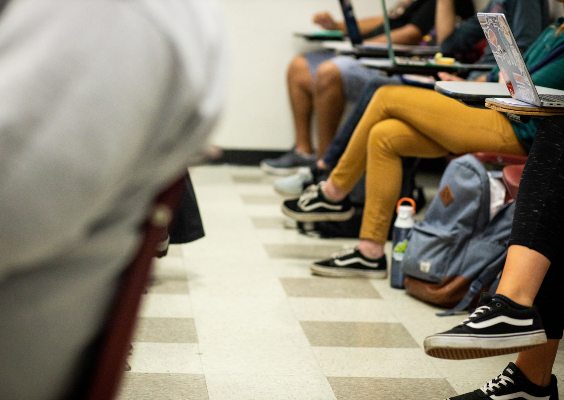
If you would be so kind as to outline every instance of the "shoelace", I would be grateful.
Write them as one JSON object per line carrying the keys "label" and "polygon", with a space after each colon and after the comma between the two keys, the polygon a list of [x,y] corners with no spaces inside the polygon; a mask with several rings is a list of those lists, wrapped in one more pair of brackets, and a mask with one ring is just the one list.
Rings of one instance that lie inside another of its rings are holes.
{"label": "shoelace", "polygon": [[334,253],[334,254],[331,255],[332,258],[339,258],[352,254],[357,250],[353,247],[354,248],[346,248]]}
{"label": "shoelace", "polygon": [[301,206],[306,204],[311,200],[317,197],[318,195],[318,190],[320,190],[320,187],[321,183],[308,186],[305,190],[300,197],[298,201],[298,205]]}
{"label": "shoelace", "polygon": [[507,387],[509,383],[514,384],[514,381],[510,378],[502,374],[501,373],[498,377],[493,379],[480,388],[486,395],[490,394],[487,392],[493,392],[501,387],[500,385]]}
{"label": "shoelace", "polygon": [[472,321],[472,320],[476,318],[487,311],[491,309],[489,306],[482,306],[478,308],[469,316],[469,317],[462,322],[462,324],[465,324]]}

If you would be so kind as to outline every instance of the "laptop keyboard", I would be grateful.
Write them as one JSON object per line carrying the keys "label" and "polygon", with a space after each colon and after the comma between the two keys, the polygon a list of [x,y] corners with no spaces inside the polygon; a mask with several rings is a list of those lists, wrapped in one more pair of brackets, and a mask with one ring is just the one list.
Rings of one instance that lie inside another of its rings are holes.
{"label": "laptop keyboard", "polygon": [[543,95],[539,95],[540,100],[544,102],[559,102],[564,103],[564,95],[559,95],[541,94]]}

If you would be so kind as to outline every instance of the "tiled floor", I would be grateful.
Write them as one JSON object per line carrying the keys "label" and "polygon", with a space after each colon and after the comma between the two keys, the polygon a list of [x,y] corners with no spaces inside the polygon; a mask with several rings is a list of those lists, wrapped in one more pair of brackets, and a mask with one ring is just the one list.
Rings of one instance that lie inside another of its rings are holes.
{"label": "tiled floor", "polygon": [[[331,240],[306,237],[283,227],[280,207],[281,199],[272,190],[273,177],[264,175],[258,168],[219,166],[205,166],[191,171],[206,230],[206,238],[185,246],[172,246],[167,257],[158,261],[153,285],[145,297],[129,363],[133,369],[126,374],[119,400],[164,399],[235,399],[239,400],[316,399],[440,399],[475,389],[497,376],[514,356],[468,361],[445,361],[427,357],[422,350],[423,339],[429,334],[448,329],[463,319],[464,315],[440,318],[434,314],[439,310],[407,296],[404,291],[391,289],[387,280],[338,279],[315,277],[309,273],[311,259],[322,258],[343,247],[355,245],[355,240]],[[559,378],[564,375],[564,356],[558,356],[555,372]],[[430,189],[438,180],[431,176],[424,180]]]}

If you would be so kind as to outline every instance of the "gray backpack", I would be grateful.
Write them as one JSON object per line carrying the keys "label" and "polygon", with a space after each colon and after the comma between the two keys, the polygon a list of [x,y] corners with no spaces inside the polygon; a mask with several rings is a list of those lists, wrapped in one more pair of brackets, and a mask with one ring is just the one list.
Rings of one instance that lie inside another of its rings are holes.
{"label": "gray backpack", "polygon": [[423,221],[415,225],[411,232],[402,264],[403,271],[406,275],[405,286],[407,292],[422,300],[442,307],[455,309],[440,315],[448,315],[465,309],[477,300],[479,294],[494,282],[504,265],[514,212],[514,202],[504,204],[490,222],[490,181],[485,167],[472,155],[466,155],[452,161],[447,167],[440,182],[439,193],[432,201]]}

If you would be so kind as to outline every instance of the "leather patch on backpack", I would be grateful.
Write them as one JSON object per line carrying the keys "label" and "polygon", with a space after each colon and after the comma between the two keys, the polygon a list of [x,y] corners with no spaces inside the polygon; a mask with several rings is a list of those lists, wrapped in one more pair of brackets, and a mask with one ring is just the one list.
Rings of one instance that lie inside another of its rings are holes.
{"label": "leather patch on backpack", "polygon": [[445,207],[446,207],[452,203],[454,199],[454,197],[451,190],[449,186],[447,185],[440,191],[439,195],[442,202]]}

